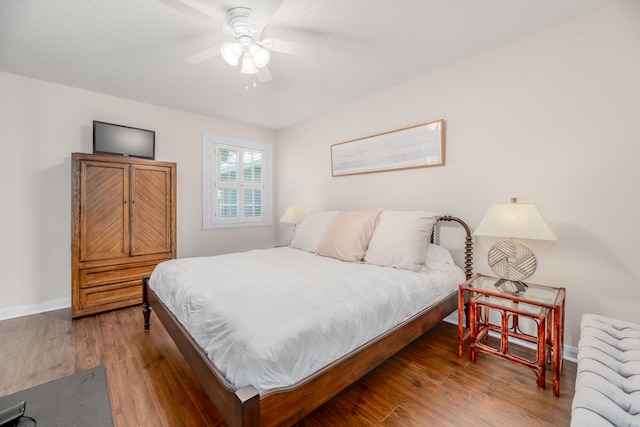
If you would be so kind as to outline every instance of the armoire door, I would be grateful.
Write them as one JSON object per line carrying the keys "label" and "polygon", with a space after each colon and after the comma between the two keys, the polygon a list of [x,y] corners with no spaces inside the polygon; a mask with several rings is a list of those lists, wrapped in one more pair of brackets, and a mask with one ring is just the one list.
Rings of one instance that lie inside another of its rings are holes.
{"label": "armoire door", "polygon": [[92,261],[128,257],[130,250],[129,225],[129,164],[82,160],[81,165],[80,198],[80,261]]}
{"label": "armoire door", "polygon": [[171,193],[171,168],[161,166],[131,165],[131,256],[147,255],[171,252]]}

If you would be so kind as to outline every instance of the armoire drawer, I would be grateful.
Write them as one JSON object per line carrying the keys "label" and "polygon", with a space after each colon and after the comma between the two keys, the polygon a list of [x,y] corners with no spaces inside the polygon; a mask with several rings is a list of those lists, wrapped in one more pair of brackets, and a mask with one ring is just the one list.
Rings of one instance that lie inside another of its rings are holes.
{"label": "armoire drawer", "polygon": [[125,268],[121,266],[115,266],[111,269],[100,268],[84,269],[80,269],[80,288],[82,289],[113,284],[132,282],[136,282],[142,285],[142,277],[150,275],[156,266],[156,262],[152,264]]}
{"label": "armoire drawer", "polygon": [[142,279],[129,282],[121,283],[113,285],[97,286],[80,290],[80,305],[82,310],[111,305],[111,308],[122,307],[140,303],[142,302]]}

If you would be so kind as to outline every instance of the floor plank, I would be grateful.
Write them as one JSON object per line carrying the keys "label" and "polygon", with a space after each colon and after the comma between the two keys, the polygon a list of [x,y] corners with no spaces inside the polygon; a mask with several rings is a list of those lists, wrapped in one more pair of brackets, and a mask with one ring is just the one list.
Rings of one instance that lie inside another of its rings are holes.
{"label": "floor plank", "polygon": [[[5,395],[100,365],[105,365],[115,427],[144,426],[225,426],[223,421],[179,351],[153,313],[151,332],[144,333],[140,307],[132,307],[73,320],[68,309],[0,321],[0,335],[3,345],[0,350],[0,397]],[[470,363],[467,351],[463,360],[457,357],[457,328],[443,322],[295,425],[299,427],[329,426],[455,426],[464,425],[487,426],[569,426],[576,369],[575,363],[566,362],[561,380],[561,397],[554,397],[552,390],[552,375],[548,371],[546,389],[538,388],[532,370],[485,354],[480,354],[477,363]],[[531,349],[517,349],[523,354],[532,355]]]}

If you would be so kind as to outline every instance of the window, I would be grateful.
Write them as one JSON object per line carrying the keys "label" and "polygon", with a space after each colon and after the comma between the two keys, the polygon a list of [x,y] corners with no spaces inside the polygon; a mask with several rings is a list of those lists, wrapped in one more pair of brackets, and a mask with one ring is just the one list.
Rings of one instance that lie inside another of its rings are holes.
{"label": "window", "polygon": [[206,134],[202,138],[203,148],[203,229],[257,226],[271,226],[271,182],[270,178],[271,160],[271,145]]}

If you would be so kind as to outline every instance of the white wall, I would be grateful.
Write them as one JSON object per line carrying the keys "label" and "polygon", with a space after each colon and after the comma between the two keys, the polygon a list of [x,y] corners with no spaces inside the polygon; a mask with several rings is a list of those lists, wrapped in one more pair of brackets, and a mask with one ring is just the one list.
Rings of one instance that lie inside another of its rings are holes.
{"label": "white wall", "polygon": [[156,159],[176,162],[178,166],[177,236],[179,257],[241,251],[259,247],[273,247],[276,226],[233,230],[202,230],[202,178],[201,133],[205,132],[275,145],[275,132],[232,122],[182,112],[0,72],[0,141],[3,166],[0,170],[2,208],[0,214],[2,243],[0,247],[0,319],[51,308],[70,306],[70,276],[71,152],[92,152],[92,120],[98,120],[156,130]]}
{"label": "white wall", "polygon": [[[157,159],[178,162],[178,256],[208,255],[274,245],[274,228],[201,231],[201,131],[276,144],[276,222],[289,204],[301,204],[307,208],[380,208],[437,210],[459,216],[475,227],[491,203],[508,201],[511,196],[537,203],[560,238],[556,243],[527,241],[538,254],[540,266],[532,281],[567,287],[567,344],[576,346],[580,314],[593,312],[640,322],[640,275],[635,265],[640,199],[635,188],[640,177],[635,161],[640,157],[640,126],[635,125],[640,114],[640,1],[620,0],[610,6],[421,77],[280,132],[274,132],[227,121],[199,116],[0,72],[0,141],[3,158],[0,221],[2,225],[0,252],[0,318],[70,304],[70,152],[91,152],[91,122],[95,119],[157,130]],[[329,148],[331,144],[441,118],[446,120],[447,166],[336,178],[331,178]],[[492,239],[483,238],[476,241],[476,271],[489,273],[485,258]],[[287,242],[287,228],[278,224],[278,243]]]}
{"label": "white wall", "polygon": [[[619,1],[596,12],[553,27],[359,101],[303,123],[278,132],[277,204],[281,212],[289,205],[299,204],[308,209],[373,209],[378,208],[435,210],[461,217],[475,228],[491,203],[508,202],[511,196],[536,203],[560,238],[557,242],[527,242],[539,256],[539,267],[531,282],[567,287],[566,345],[577,346],[580,316],[587,311],[640,322],[640,275],[637,266],[640,208],[638,159],[640,154],[640,1]],[[331,178],[329,145],[441,118],[446,120],[446,166]],[[476,238],[476,272],[491,273],[486,262],[487,250],[496,240]],[[286,228],[278,227],[278,242],[286,241]]]}

